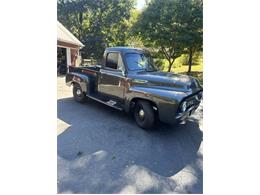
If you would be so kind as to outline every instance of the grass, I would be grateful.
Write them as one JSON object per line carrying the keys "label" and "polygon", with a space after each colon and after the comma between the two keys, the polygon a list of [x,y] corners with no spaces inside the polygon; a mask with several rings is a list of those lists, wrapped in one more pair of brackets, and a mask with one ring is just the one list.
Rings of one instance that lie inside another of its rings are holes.
{"label": "grass", "polygon": [[187,73],[188,69],[188,66],[184,65],[181,66],[176,68],[173,68],[173,72],[183,74],[192,76],[198,79],[201,85],[203,85],[203,66],[202,64],[200,65],[196,65],[192,66],[191,72],[189,74]]}
{"label": "grass", "polygon": [[[172,71],[178,73],[182,72],[186,72],[188,71],[188,67],[187,65],[182,65],[182,66],[171,68],[174,70]],[[191,69],[192,72],[203,72],[203,65],[193,65]]]}

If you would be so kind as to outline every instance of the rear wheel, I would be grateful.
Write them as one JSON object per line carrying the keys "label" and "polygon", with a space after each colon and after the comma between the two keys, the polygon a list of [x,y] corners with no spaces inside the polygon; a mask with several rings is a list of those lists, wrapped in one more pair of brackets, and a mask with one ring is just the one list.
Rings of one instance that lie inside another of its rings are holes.
{"label": "rear wheel", "polygon": [[73,86],[73,94],[74,100],[81,103],[85,102],[86,98],[86,95],[82,90],[79,84],[75,83]]}
{"label": "rear wheel", "polygon": [[154,125],[155,119],[155,114],[153,109],[150,103],[146,101],[141,100],[137,102],[134,111],[134,117],[137,124],[139,126],[144,129],[146,129],[150,128]]}

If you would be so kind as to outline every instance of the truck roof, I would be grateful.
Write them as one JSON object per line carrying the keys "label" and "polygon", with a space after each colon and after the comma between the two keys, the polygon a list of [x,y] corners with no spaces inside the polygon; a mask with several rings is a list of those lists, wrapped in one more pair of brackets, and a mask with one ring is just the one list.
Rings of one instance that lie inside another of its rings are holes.
{"label": "truck roof", "polygon": [[126,47],[108,47],[110,48],[106,48],[107,53],[109,51],[113,51],[128,52],[143,52],[144,50],[140,48]]}

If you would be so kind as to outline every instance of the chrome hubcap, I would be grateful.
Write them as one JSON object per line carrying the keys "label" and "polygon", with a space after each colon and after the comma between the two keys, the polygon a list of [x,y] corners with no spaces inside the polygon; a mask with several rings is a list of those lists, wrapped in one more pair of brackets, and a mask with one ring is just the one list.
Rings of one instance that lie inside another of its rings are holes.
{"label": "chrome hubcap", "polygon": [[81,95],[81,91],[82,90],[78,89],[77,88],[76,93],[78,96]]}
{"label": "chrome hubcap", "polygon": [[140,109],[139,112],[139,117],[143,119],[145,114],[143,109]]}

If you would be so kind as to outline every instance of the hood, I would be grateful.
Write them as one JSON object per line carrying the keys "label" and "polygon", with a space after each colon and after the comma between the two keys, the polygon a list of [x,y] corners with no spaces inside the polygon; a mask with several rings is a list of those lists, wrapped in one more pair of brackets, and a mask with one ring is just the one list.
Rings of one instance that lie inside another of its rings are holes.
{"label": "hood", "polygon": [[140,84],[149,86],[154,87],[163,88],[171,90],[185,91],[189,91],[201,88],[200,84],[199,84],[198,80],[190,76],[179,74],[172,73],[168,72],[138,72],[133,75],[133,82],[136,84]]}

